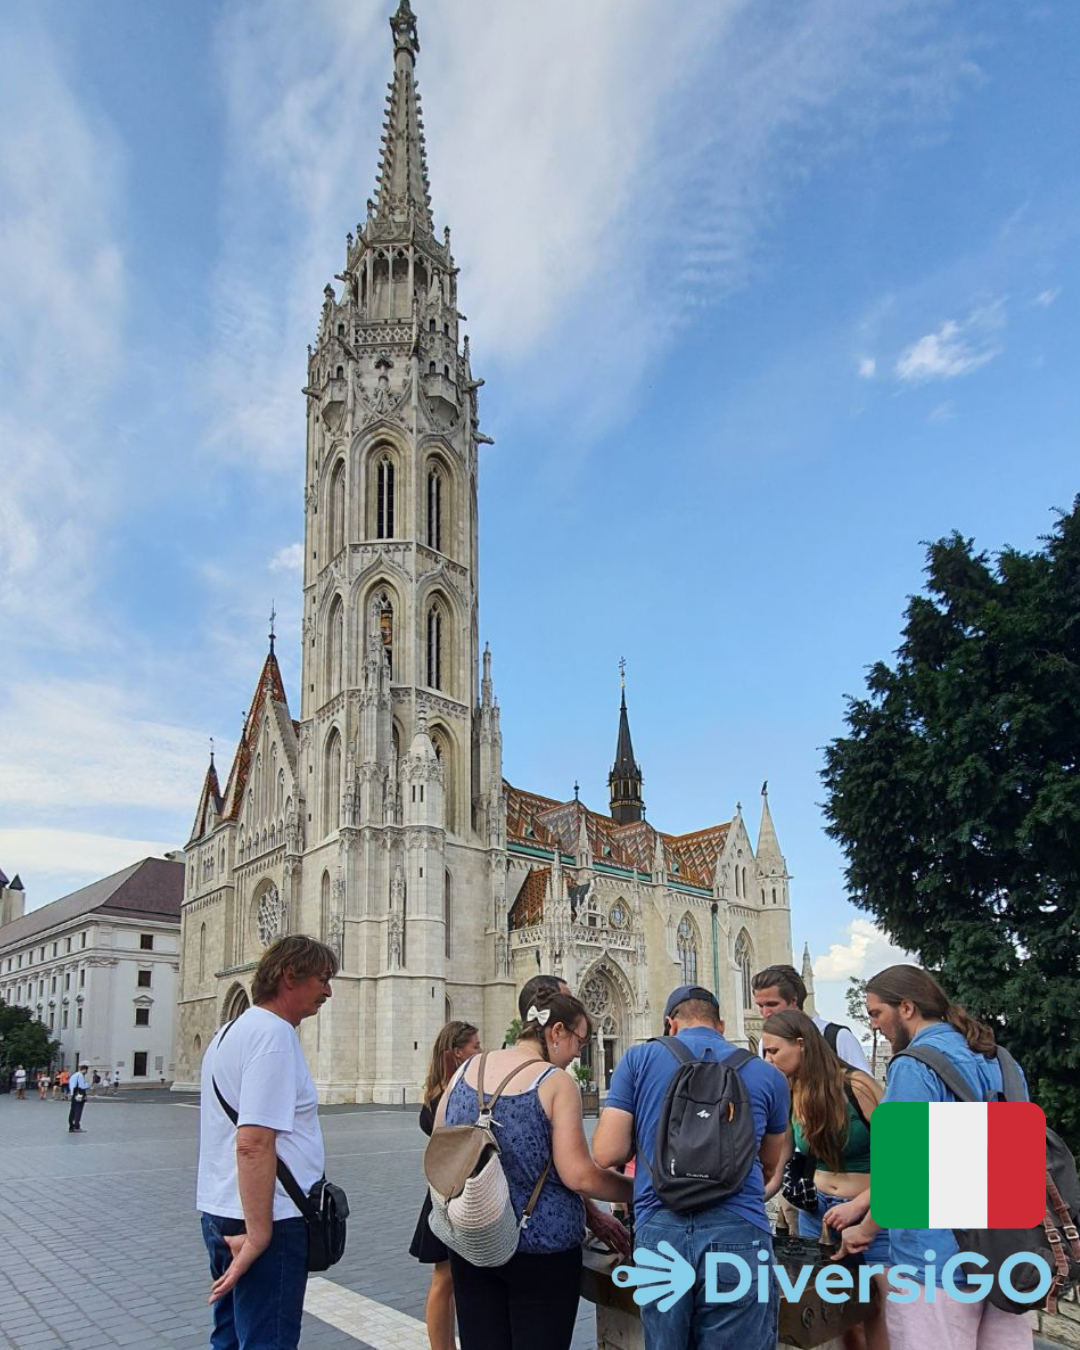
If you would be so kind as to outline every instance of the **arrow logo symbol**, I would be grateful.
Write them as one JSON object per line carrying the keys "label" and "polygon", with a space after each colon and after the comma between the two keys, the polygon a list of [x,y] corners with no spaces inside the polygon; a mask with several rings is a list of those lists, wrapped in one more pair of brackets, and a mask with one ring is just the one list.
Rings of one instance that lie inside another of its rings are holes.
{"label": "arrow logo symbol", "polygon": [[636,1247],[633,1254],[635,1265],[617,1267],[612,1273],[612,1280],[621,1287],[637,1286],[633,1294],[634,1301],[641,1307],[662,1298],[657,1310],[666,1313],[695,1283],[695,1270],[665,1239],[658,1244],[658,1252]]}

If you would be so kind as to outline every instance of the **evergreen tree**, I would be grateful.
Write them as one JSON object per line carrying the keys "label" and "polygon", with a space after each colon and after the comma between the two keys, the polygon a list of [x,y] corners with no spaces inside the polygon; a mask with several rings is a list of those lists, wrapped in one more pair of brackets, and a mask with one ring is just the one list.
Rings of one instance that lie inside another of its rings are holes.
{"label": "evergreen tree", "polygon": [[59,1049],[59,1042],[50,1039],[47,1028],[33,1017],[29,1009],[13,1006],[0,999],[0,1053],[4,1072],[9,1073],[15,1066],[22,1064],[29,1074],[38,1069],[44,1069],[54,1061]]}
{"label": "evergreen tree", "polygon": [[891,938],[937,974],[950,997],[990,1023],[1026,1069],[1034,1098],[1075,1147],[1080,1146],[1080,1039],[1075,1033],[1080,977],[1080,496],[1036,552],[1006,549],[992,560],[957,533],[928,547],[926,593],[911,598],[896,663],[877,662],[868,672],[866,696],[847,700],[847,734],[828,745],[823,772],[828,830],[844,849],[849,892],[855,905],[873,914]]}
{"label": "evergreen tree", "polygon": [[848,988],[845,992],[846,1007],[849,1018],[856,1023],[868,1029],[871,1033],[872,1049],[870,1063],[872,1072],[876,1075],[879,1031],[871,1024],[865,1001],[867,981],[851,975],[848,984]]}

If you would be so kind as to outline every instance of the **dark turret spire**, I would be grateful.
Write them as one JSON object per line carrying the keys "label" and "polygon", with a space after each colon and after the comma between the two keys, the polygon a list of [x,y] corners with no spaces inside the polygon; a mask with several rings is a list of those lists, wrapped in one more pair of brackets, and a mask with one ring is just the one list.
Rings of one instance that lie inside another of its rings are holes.
{"label": "dark turret spire", "polygon": [[611,817],[619,824],[627,824],[641,821],[644,815],[644,805],[642,796],[643,776],[640,768],[635,759],[632,745],[625,694],[625,675],[626,663],[624,658],[620,663],[620,677],[621,699],[619,728],[615,761],[609,777]]}

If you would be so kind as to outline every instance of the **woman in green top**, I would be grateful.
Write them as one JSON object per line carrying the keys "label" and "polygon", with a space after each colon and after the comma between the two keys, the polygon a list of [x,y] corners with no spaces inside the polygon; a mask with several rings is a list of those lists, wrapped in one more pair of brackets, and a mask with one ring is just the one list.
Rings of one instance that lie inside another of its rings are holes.
{"label": "woman in green top", "polygon": [[[869,1208],[870,1166],[870,1116],[883,1095],[880,1086],[868,1075],[847,1065],[835,1054],[809,1016],[794,1008],[772,1014],[763,1025],[762,1046],[764,1057],[786,1075],[791,1089],[791,1121],[788,1134],[787,1157],[797,1150],[816,1159],[814,1182],[818,1195],[817,1213],[799,1212],[799,1233],[803,1238],[818,1239],[823,1221],[836,1231],[860,1221]],[[886,1292],[883,1273],[871,1277],[878,1290],[873,1310],[861,1327],[854,1327],[844,1334],[844,1350],[889,1350],[882,1310]],[[867,1264],[889,1265],[888,1233],[883,1231],[864,1255]]]}

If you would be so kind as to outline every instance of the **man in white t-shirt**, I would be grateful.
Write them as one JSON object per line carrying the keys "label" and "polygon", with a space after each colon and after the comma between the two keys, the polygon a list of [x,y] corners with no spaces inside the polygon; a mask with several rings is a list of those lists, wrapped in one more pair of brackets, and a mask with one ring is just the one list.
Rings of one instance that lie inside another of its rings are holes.
{"label": "man in white t-shirt", "polygon": [[25,1090],[27,1078],[27,1073],[23,1065],[19,1064],[14,1071],[14,1076],[17,1099],[25,1099]]}
{"label": "man in white t-shirt", "polygon": [[[775,965],[757,973],[752,980],[753,999],[762,1017],[767,1020],[773,1013],[790,1008],[803,1009],[807,994],[805,983],[792,965]],[[871,1075],[870,1065],[859,1042],[848,1027],[832,1023],[819,1015],[811,1019],[839,1057],[850,1066]]]}
{"label": "man in white t-shirt", "polygon": [[[276,1177],[278,1159],[286,1165],[305,1195],[324,1174],[324,1147],[317,1115],[317,1095],[295,1030],[303,1019],[315,1015],[331,994],[330,982],[339,967],[333,950],[310,937],[294,936],[279,939],[262,955],[250,988],[254,1006],[219,1030],[204,1053],[201,1076],[200,1140],[197,1197],[213,1280],[209,1299],[214,1307],[214,1350],[297,1350],[307,1273],[307,1230],[305,1220]],[[236,1112],[235,1126],[223,1102]]]}

